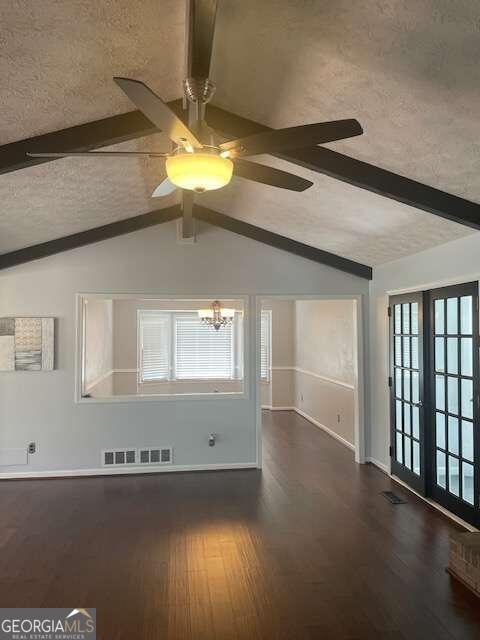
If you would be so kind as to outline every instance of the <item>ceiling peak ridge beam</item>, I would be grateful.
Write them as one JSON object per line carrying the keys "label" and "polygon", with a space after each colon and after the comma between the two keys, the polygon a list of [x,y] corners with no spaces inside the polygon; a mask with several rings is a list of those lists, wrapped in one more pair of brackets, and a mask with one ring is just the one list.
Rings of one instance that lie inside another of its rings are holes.
{"label": "ceiling peak ridge beam", "polygon": [[257,241],[275,248],[283,250],[296,255],[353,275],[368,280],[372,280],[372,268],[368,266],[320,249],[310,246],[240,220],[208,208],[195,204],[193,211],[194,218],[198,219],[213,225],[230,231],[237,234]]}
{"label": "ceiling peak ridge beam", "polygon": [[9,268],[66,251],[102,241],[174,220],[181,217],[182,213],[180,204],[104,225],[63,237],[0,255],[0,270]]}
{"label": "ceiling peak ridge beam", "polygon": [[[321,146],[292,150],[282,154],[273,154],[277,157],[308,169],[382,196],[474,229],[480,231],[480,204],[443,191],[381,168]],[[212,105],[207,105],[207,117],[210,126],[230,136],[245,136],[272,130],[271,128]]]}
{"label": "ceiling peak ridge beam", "polygon": [[[168,208],[154,211],[32,246],[0,255],[0,270],[9,268],[66,251],[102,241],[174,220],[183,216],[180,204]],[[282,236],[196,204],[193,210],[194,217],[218,227],[299,256],[366,279],[372,280],[372,268],[370,267]]]}

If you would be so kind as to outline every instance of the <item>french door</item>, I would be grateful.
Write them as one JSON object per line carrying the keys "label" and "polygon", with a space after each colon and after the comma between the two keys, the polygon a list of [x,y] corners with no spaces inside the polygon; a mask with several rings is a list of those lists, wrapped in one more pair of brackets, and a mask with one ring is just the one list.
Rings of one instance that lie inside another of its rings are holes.
{"label": "french door", "polygon": [[426,491],[425,444],[425,420],[423,364],[424,360],[423,319],[423,293],[413,293],[390,298],[391,352],[391,369],[389,383],[391,390],[391,439],[392,473],[407,483],[424,496]]}
{"label": "french door", "polygon": [[478,525],[479,512],[480,443],[479,439],[478,390],[479,373],[478,352],[478,283],[473,283],[429,291],[430,357],[430,389],[431,405],[430,420],[431,442],[429,456],[431,460],[429,485],[432,498],[467,521]]}
{"label": "french door", "polygon": [[479,415],[479,353],[478,282],[422,292],[390,297],[390,357],[391,441],[392,473],[423,495],[430,497],[449,510],[474,525],[480,525],[480,444]]}

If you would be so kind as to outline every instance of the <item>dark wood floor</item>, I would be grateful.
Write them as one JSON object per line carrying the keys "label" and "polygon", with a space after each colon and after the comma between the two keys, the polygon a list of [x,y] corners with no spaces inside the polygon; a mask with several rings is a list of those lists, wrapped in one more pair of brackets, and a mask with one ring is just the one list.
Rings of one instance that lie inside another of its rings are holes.
{"label": "dark wood floor", "polygon": [[[351,452],[305,420],[289,412],[264,413],[264,470],[32,481],[0,482],[0,606],[97,607],[98,637],[103,640],[206,639],[362,640],[366,639],[411,640],[431,638],[436,640],[480,638],[480,601],[445,574],[449,535],[455,525],[395,484],[373,466],[355,466]],[[391,506],[379,493],[390,487],[408,497],[407,505]]]}

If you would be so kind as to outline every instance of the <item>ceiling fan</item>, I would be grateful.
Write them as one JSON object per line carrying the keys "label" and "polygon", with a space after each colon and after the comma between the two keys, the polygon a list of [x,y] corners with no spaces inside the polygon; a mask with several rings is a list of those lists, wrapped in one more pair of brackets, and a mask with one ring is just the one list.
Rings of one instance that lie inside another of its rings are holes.
{"label": "ceiling fan", "polygon": [[205,108],[215,92],[215,86],[208,78],[213,40],[217,0],[187,0],[186,41],[186,79],[184,83],[184,107],[188,106],[188,126],[176,115],[164,101],[141,81],[115,76],[114,81],[144,115],[170,138],[171,147],[168,151],[136,152],[93,151],[79,152],[28,152],[27,156],[55,158],[82,156],[108,159],[112,157],[144,157],[164,159],[167,177],[154,190],[152,197],[159,197],[168,195],[178,188],[182,189],[182,207],[184,216],[184,238],[189,236],[185,226],[191,226],[194,194],[225,187],[234,176],[293,191],[303,191],[313,185],[311,181],[279,169],[246,160],[246,157],[266,153],[275,153],[317,145],[363,134],[361,124],[355,119],[350,119],[303,125],[260,133],[227,141],[205,123]]}

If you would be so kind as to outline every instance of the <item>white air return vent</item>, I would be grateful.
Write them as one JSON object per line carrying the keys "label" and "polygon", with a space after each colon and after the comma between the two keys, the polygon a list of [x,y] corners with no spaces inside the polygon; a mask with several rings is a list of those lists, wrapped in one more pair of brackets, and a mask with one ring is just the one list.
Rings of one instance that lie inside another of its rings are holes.
{"label": "white air return vent", "polygon": [[131,448],[123,449],[111,449],[102,451],[102,466],[110,467],[155,465],[172,464],[172,447],[143,447],[138,449]]}
{"label": "white air return vent", "polygon": [[172,464],[172,447],[144,447],[138,450],[139,456],[139,461],[141,465],[147,464],[152,465]]}
{"label": "white air return vent", "polygon": [[137,460],[137,450],[132,448],[122,449],[102,450],[102,466],[125,466],[132,465],[136,464]]}

